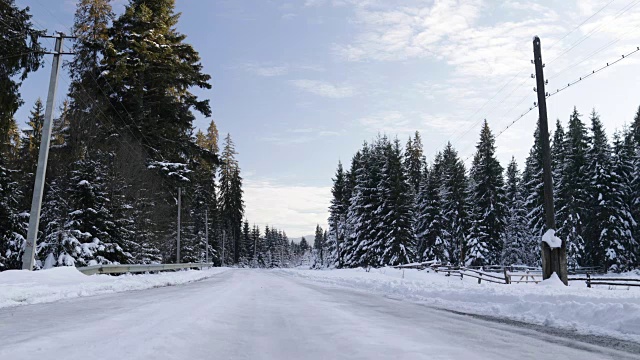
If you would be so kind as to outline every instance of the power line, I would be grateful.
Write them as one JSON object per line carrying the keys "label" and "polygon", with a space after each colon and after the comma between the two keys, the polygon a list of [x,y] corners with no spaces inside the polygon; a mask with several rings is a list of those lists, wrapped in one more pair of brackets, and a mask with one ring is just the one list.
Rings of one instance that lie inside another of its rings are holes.
{"label": "power line", "polygon": [[[555,61],[578,46],[594,34],[601,28],[605,25],[605,24],[602,24],[593,29],[582,38],[574,43],[568,48],[562,52],[550,61],[549,60],[549,65]],[[627,12],[640,3],[640,0],[633,0],[619,12],[608,22],[606,24],[607,25]]]}
{"label": "power line", "polygon": [[626,59],[632,55],[640,51],[640,47],[638,47],[629,53],[624,55],[620,58],[610,63],[606,63],[606,65],[594,70],[590,73],[583,76],[569,83],[565,86],[556,90],[556,91],[546,96],[548,98],[555,95],[560,92],[570,87],[571,86],[580,82],[613,65]]}
{"label": "power line", "polygon": [[593,52],[581,60],[572,64],[568,66],[564,69],[556,73],[552,76],[547,79],[550,80],[557,78],[561,74],[570,69],[572,69],[581,64],[587,60],[600,53],[620,41],[630,33],[637,30],[633,28],[624,33],[616,39],[601,47],[597,49]]}
{"label": "power line", "polygon": [[[638,47],[629,53],[624,55],[620,58],[599,68],[594,70],[590,73],[586,75],[581,77],[574,81],[569,83],[564,87],[557,90],[553,93],[546,96],[546,98],[553,96],[569,87],[578,83],[610,67],[619,62],[620,62],[634,54],[640,52],[640,47]],[[503,134],[510,128],[524,117],[533,110],[538,107],[537,103],[533,103],[535,104],[510,123],[496,135],[494,139],[499,138]],[[474,155],[471,154],[465,158],[463,162],[465,163]]]}
{"label": "power line", "polygon": [[548,49],[552,48],[561,41],[578,29],[583,25],[601,12],[606,8],[612,3],[616,0],[611,0],[601,8],[593,14],[583,21],[562,37],[556,41],[551,45],[550,45]]}

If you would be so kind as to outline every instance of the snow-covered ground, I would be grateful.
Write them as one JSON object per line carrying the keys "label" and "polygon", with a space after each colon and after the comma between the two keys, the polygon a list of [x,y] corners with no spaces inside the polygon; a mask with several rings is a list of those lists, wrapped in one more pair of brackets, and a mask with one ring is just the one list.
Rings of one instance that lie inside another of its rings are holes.
{"label": "snow-covered ground", "polygon": [[65,299],[133,290],[139,290],[187,283],[204,279],[228,270],[228,268],[217,268],[148,274],[114,276],[106,275],[96,275],[88,276],[81,273],[73,267],[60,267],[46,270],[31,272],[19,270],[13,270],[0,272],[0,308],[23,305],[50,302]]}
{"label": "snow-covered ground", "polygon": [[[391,299],[371,292],[389,288],[396,293],[410,281],[419,284],[425,280],[403,280],[379,273],[360,274],[356,271],[278,271],[243,269],[233,269],[205,280],[183,285],[71,299],[49,303],[0,309],[0,359],[22,360],[41,359],[191,359],[319,359],[399,359],[475,359],[539,359],[548,358],[586,360],[617,359],[640,359],[640,346],[621,348],[607,339],[591,337],[587,339],[542,331],[534,328],[486,320],[439,310],[409,301]],[[365,288],[366,279],[376,279],[368,283],[376,288],[361,290],[321,283],[318,279],[331,283],[341,282]],[[497,293],[495,289],[475,286],[486,293]]]}
{"label": "snow-covered ground", "polygon": [[[508,285],[487,283],[477,284],[477,280],[472,278],[461,279],[455,276],[447,277],[440,273],[412,270],[399,270],[391,268],[371,269],[369,273],[361,269],[353,269],[318,271],[314,270],[278,270],[283,273],[316,282],[364,290],[396,299],[408,300],[442,308],[466,313],[506,318],[541,325],[574,330],[581,334],[604,335],[640,343],[640,288],[619,288],[612,290],[605,286],[601,287],[587,288],[584,282],[571,282],[569,287],[565,287],[558,279],[537,284],[516,284]],[[638,278],[638,274],[622,274],[614,277],[634,276]]]}

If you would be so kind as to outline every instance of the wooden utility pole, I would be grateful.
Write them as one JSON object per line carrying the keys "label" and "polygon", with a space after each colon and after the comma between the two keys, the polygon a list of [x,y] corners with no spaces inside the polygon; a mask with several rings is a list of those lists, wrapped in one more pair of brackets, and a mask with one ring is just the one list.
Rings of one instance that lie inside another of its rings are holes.
{"label": "wooden utility pole", "polygon": [[223,230],[223,234],[222,249],[222,253],[221,266],[224,267],[225,263],[225,248],[226,236],[226,232],[227,231]]}
{"label": "wooden utility pole", "polygon": [[209,247],[209,241],[208,222],[208,209],[205,209],[205,263],[209,263],[209,251],[208,253]]}
{"label": "wooden utility pole", "polygon": [[[546,230],[556,230],[554,211],[554,205],[553,186],[551,168],[551,160],[548,125],[546,102],[545,81],[543,71],[544,65],[542,61],[540,37],[535,36],[533,40],[534,59],[537,97],[538,101],[540,135],[543,159],[543,189]],[[555,272],[566,286],[568,282],[567,270],[566,241],[562,240],[562,245],[558,248],[552,248],[545,242],[541,240],[543,279],[547,279]]]}
{"label": "wooden utility pole", "polygon": [[178,201],[177,199],[178,204],[177,225],[177,248],[176,259],[176,263],[181,263],[180,249],[181,245],[181,193],[181,189],[179,186],[178,191]]}

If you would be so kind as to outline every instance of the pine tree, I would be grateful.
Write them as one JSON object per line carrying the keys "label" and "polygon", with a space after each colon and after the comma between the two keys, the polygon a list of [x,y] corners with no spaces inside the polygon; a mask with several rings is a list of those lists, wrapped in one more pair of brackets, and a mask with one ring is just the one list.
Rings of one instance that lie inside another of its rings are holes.
{"label": "pine tree", "polygon": [[119,127],[130,129],[137,140],[142,141],[150,148],[149,156],[154,160],[158,161],[167,159],[176,161],[192,150],[191,134],[192,124],[195,118],[192,109],[208,117],[212,114],[208,100],[201,100],[189,90],[194,87],[207,89],[211,88],[209,75],[202,73],[199,55],[190,44],[185,43],[186,36],[177,32],[176,27],[180,14],[175,13],[174,0],[159,0],[151,2],[144,0],[131,0],[120,17],[113,22],[113,26],[109,30],[109,44],[102,69],[101,81],[109,83],[110,97],[113,103],[112,110],[126,108],[126,116],[114,116],[115,122]]}
{"label": "pine tree", "polygon": [[592,136],[587,154],[586,175],[589,182],[586,189],[589,197],[586,204],[585,221],[583,266],[598,266],[605,263],[605,249],[604,244],[612,241],[613,231],[610,222],[616,210],[612,208],[614,193],[612,181],[612,167],[611,150],[601,121],[594,109],[591,115],[591,132]]}
{"label": "pine tree", "polygon": [[588,191],[589,180],[587,175],[587,166],[588,136],[586,127],[580,118],[579,112],[575,108],[570,118],[568,129],[565,140],[566,155],[562,178],[563,182],[559,190],[558,197],[564,206],[557,210],[557,221],[560,225],[558,236],[566,240],[568,261],[570,266],[583,265],[589,261],[585,253],[585,241],[584,237],[586,229],[585,224],[587,217],[587,209],[589,196]]}
{"label": "pine tree", "polygon": [[64,227],[68,236],[66,250],[75,260],[76,265],[84,266],[97,264],[126,263],[130,262],[130,255],[118,243],[116,228],[113,215],[108,208],[108,203],[103,167],[104,160],[99,158],[87,158],[77,162],[70,181],[72,187],[68,190],[70,211]]}
{"label": "pine tree", "polygon": [[341,162],[339,162],[333,182],[331,204],[329,208],[329,243],[330,253],[326,255],[331,258],[333,262],[336,266],[341,267],[342,263],[341,250],[344,246],[346,233],[346,223],[349,205],[349,200],[347,197],[347,179]]}
{"label": "pine tree", "polygon": [[18,208],[18,201],[20,194],[18,189],[18,185],[13,179],[14,177],[10,170],[4,165],[4,155],[0,154],[0,271],[8,269],[15,269],[20,268],[21,262],[22,250],[24,246],[26,231],[24,224],[24,220],[20,218]]}
{"label": "pine tree", "polygon": [[378,219],[380,231],[377,239],[372,245],[376,252],[378,265],[383,266],[405,264],[412,261],[415,249],[413,227],[413,199],[411,186],[406,179],[402,164],[402,155],[399,141],[397,137],[392,144],[388,142],[384,144],[384,164],[381,170],[381,176],[378,188],[381,194],[382,201],[375,214]]}
{"label": "pine tree", "polygon": [[27,122],[28,129],[23,130],[24,138],[22,141],[22,157],[23,161],[29,163],[31,171],[32,173],[37,163],[38,153],[40,145],[42,130],[44,123],[44,108],[41,100],[39,97],[35,103]]}
{"label": "pine tree", "polygon": [[418,131],[416,131],[413,138],[408,139],[404,156],[404,169],[406,178],[411,187],[413,194],[418,194],[420,186],[422,182],[423,173],[426,163],[423,153],[423,147],[421,137]]}
{"label": "pine tree", "polygon": [[441,194],[443,207],[442,212],[443,235],[442,236],[444,251],[444,259],[452,264],[461,265],[465,263],[466,259],[468,233],[469,229],[469,208],[467,203],[468,195],[468,180],[463,162],[459,158],[457,152],[449,142],[442,153],[442,181]]}
{"label": "pine tree", "polygon": [[443,236],[442,199],[442,153],[438,153],[431,168],[422,179],[422,184],[418,196],[418,201],[416,223],[416,235],[418,243],[417,254],[422,261],[429,261],[433,260],[443,262],[449,261],[445,256],[445,252]]}
{"label": "pine tree", "polygon": [[[566,204],[562,202],[563,199],[558,196],[563,183],[563,177],[566,155],[565,132],[559,119],[556,121],[556,129],[553,135],[551,146],[551,160],[552,170],[553,190],[555,195],[554,200],[554,206],[555,210],[564,208]],[[557,222],[556,227],[556,232],[562,233],[561,226],[563,225]]]}
{"label": "pine tree", "polygon": [[313,266],[317,268],[322,268],[324,263],[324,250],[325,246],[324,235],[322,228],[317,224],[315,231],[314,242],[314,249],[316,253],[316,264]]}
{"label": "pine tree", "polygon": [[0,61],[0,154],[8,154],[9,145],[12,141],[11,135],[16,133],[14,114],[23,103],[19,91],[22,82],[27,78],[28,74],[38,69],[41,64],[43,53],[38,41],[38,36],[43,35],[45,31],[36,31],[33,27],[28,7],[23,9],[17,7],[14,0],[0,0],[0,18],[3,24],[0,28],[0,53],[3,57]]}
{"label": "pine tree", "polygon": [[603,246],[605,259],[605,266],[613,271],[627,271],[637,266],[640,248],[637,241],[634,237],[633,231],[637,224],[631,210],[633,174],[633,147],[621,138],[617,132],[614,136],[614,149],[612,157],[611,186],[612,191],[610,201],[611,216],[607,219],[609,227],[603,239]]}
{"label": "pine tree", "polygon": [[225,139],[224,149],[221,156],[220,177],[220,214],[223,226],[227,233],[229,241],[232,245],[232,257],[234,264],[239,261],[241,253],[241,232],[242,220],[244,216],[244,203],[242,197],[242,180],[238,163],[234,156],[238,153],[235,150],[235,146],[229,134]]}
{"label": "pine tree", "polygon": [[379,147],[371,146],[365,143],[359,154],[359,159],[354,158],[352,166],[355,176],[352,196],[351,196],[347,222],[350,229],[350,238],[345,251],[345,263],[351,267],[362,266],[367,267],[377,265],[372,244],[377,239],[379,224],[375,222],[375,217],[373,211],[379,207],[380,195],[377,188],[381,173],[380,151]]}
{"label": "pine tree", "polygon": [[[625,143],[633,150],[633,174],[631,194],[631,213],[634,219],[640,222],[640,107],[639,107],[628,134],[625,137]],[[636,239],[640,239],[640,225],[635,227],[634,232],[634,236]],[[640,267],[640,262],[636,264]]]}
{"label": "pine tree", "polygon": [[501,262],[504,265],[534,265],[536,261],[536,255],[540,251],[537,242],[530,234],[527,224],[525,202],[522,192],[520,173],[518,169],[516,159],[513,157],[507,168],[506,174],[505,195],[507,207],[506,224],[505,230],[502,238],[503,244],[503,248]]}
{"label": "pine tree", "polygon": [[479,265],[492,264],[499,264],[502,254],[503,242],[507,211],[505,202],[503,169],[495,155],[495,139],[489,128],[485,119],[470,172],[471,185],[469,202],[472,208],[471,219],[472,224],[466,260],[467,264]]}
{"label": "pine tree", "polygon": [[[530,236],[534,239],[535,243],[539,243],[546,229],[544,204],[543,183],[543,171],[542,150],[540,130],[540,122],[538,121],[536,129],[534,133],[534,143],[525,162],[525,167],[522,177],[522,193],[524,201],[524,206],[527,212],[526,217]],[[540,249],[530,254],[535,260],[535,264],[529,263],[526,265],[539,265],[540,261]]]}

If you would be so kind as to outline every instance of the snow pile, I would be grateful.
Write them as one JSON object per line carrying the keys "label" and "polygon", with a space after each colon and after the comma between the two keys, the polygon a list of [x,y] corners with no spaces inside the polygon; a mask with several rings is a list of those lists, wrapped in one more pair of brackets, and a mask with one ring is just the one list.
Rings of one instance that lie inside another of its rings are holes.
{"label": "snow pile", "polygon": [[412,270],[399,270],[391,268],[382,268],[366,272],[362,269],[350,269],[326,271],[308,270],[279,270],[289,275],[327,284],[343,286],[369,291],[396,299],[410,300],[441,308],[474,314],[505,318],[541,325],[573,330],[583,334],[604,335],[632,341],[640,341],[640,288],[619,287],[612,291],[605,287],[587,288],[585,282],[571,282],[569,287],[563,285],[557,276],[539,284],[514,284],[510,285],[486,283],[477,284],[477,279],[452,276],[447,277],[440,273]]}
{"label": "snow pile", "polygon": [[88,276],[81,273],[74,267],[58,267],[53,269],[32,272],[20,270],[12,270],[0,272],[0,308],[14,306],[51,302],[59,300],[110,293],[175,285],[202,280],[228,270],[228,268],[214,268],[202,270],[195,270],[172,272],[166,272],[154,274],[123,275],[119,276],[99,275]]}
{"label": "snow pile", "polygon": [[562,245],[562,240],[559,238],[555,236],[555,230],[551,229],[550,229],[545,232],[545,233],[542,238],[542,241],[547,243],[548,244],[550,248],[560,248]]}
{"label": "snow pile", "polygon": [[553,287],[559,288],[563,288],[566,286],[565,285],[559,277],[554,271],[549,278],[543,281],[538,285],[540,286]]}

